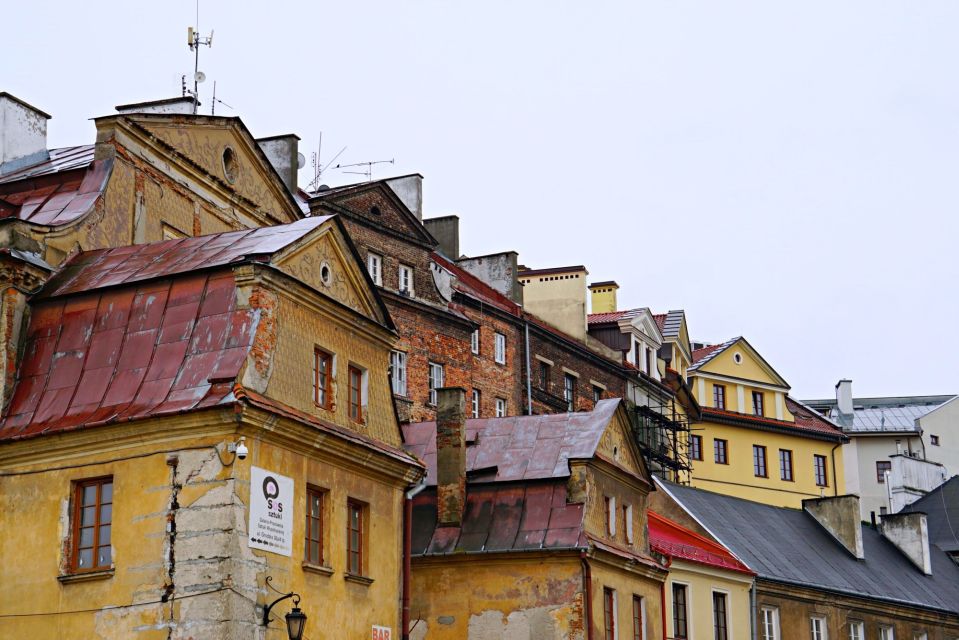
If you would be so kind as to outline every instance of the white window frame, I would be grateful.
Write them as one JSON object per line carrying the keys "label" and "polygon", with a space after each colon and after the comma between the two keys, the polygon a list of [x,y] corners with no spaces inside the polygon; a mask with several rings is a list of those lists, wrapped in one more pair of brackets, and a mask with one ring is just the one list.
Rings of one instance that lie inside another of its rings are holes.
{"label": "white window frame", "polygon": [[499,364],[506,364],[506,337],[503,333],[496,332],[494,335],[494,361]]}
{"label": "white window frame", "polygon": [[401,263],[398,268],[398,291],[412,297],[414,296],[414,290],[413,267]]}
{"label": "white window frame", "polygon": [[391,351],[390,358],[392,392],[397,395],[407,396],[408,392],[407,383],[407,353],[400,351]]}
{"label": "white window frame", "polygon": [[811,640],[828,640],[828,631],[826,623],[826,618],[821,616],[810,616],[810,636]]}
{"label": "white window frame", "polygon": [[506,417],[507,409],[507,401],[502,398],[496,398],[495,403],[495,417]]}
{"label": "white window frame", "polygon": [[428,403],[433,406],[437,406],[437,389],[443,387],[445,383],[445,376],[444,365],[433,362],[428,362],[428,382],[429,388]]}
{"label": "white window frame", "polygon": [[471,337],[471,353],[476,354],[480,354],[480,329],[478,328],[472,332]]}
{"label": "white window frame", "polygon": [[369,251],[367,263],[369,273],[372,280],[376,285],[382,286],[382,256]]}
{"label": "white window frame", "polygon": [[761,607],[762,619],[760,632],[761,640],[780,640],[780,629],[779,612],[778,608],[770,607]]}
{"label": "white window frame", "polygon": [[879,640],[895,640],[895,634],[894,627],[889,625],[881,625],[879,628]]}
{"label": "white window frame", "polygon": [[471,396],[471,416],[475,419],[480,417],[481,403],[481,392],[477,389],[473,389]]}
{"label": "white window frame", "polygon": [[863,621],[849,621],[849,640],[865,640],[865,626]]}

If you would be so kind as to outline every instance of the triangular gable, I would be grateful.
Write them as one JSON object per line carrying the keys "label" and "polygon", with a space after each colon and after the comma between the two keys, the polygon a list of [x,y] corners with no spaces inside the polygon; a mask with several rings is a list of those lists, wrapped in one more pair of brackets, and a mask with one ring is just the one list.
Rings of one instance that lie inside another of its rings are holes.
{"label": "triangular gable", "polygon": [[748,342],[745,338],[739,337],[724,344],[722,348],[711,354],[708,360],[700,364],[696,369],[697,373],[709,373],[743,379],[781,387],[788,389],[789,385],[772,367]]}
{"label": "triangular gable", "polygon": [[[279,222],[292,222],[300,217],[300,207],[284,182],[242,121],[235,117],[203,116],[179,116],[164,114],[138,114],[121,115],[172,148],[177,152],[218,180],[231,186],[237,193],[255,203]],[[228,148],[232,151],[233,164],[228,172],[225,154]]]}
{"label": "triangular gable", "polygon": [[298,240],[285,247],[270,260],[273,266],[360,314],[382,325],[393,328],[389,314],[349,238],[338,219],[332,218]]}
{"label": "triangular gable", "polygon": [[600,456],[621,466],[651,486],[653,482],[643,457],[636,443],[632,433],[632,425],[624,404],[621,400],[619,405],[607,425],[600,439],[596,452]]}
{"label": "triangular gable", "polygon": [[310,200],[311,211],[326,211],[344,214],[375,227],[381,227],[432,250],[439,245],[421,222],[384,180],[339,188],[335,188],[325,192],[317,192]]}
{"label": "triangular gable", "polygon": [[637,329],[644,334],[660,344],[662,344],[664,340],[662,333],[651,311],[647,308],[635,309],[635,313],[629,317],[629,324]]}

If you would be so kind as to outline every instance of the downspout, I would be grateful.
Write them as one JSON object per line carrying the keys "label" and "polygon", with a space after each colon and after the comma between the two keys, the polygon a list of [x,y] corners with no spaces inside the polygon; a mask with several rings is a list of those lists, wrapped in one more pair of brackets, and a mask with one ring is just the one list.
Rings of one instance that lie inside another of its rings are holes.
{"label": "downspout", "polygon": [[756,583],[754,577],[750,589],[750,620],[751,640],[757,640],[757,625],[758,621],[757,614],[756,589]]}
{"label": "downspout", "polygon": [[593,626],[591,600],[592,592],[592,587],[591,570],[586,553],[584,550],[581,554],[581,560],[583,568],[584,586],[584,598],[585,622],[587,633],[587,640],[593,640]]}
{"label": "downspout", "polygon": [[401,632],[402,640],[409,640],[410,627],[410,605],[411,549],[412,523],[412,502],[414,497],[427,487],[425,474],[418,485],[405,492],[404,512],[403,548],[402,587],[402,611]]}
{"label": "downspout", "polygon": [[531,382],[531,368],[530,353],[529,330],[529,322],[525,321],[525,354],[526,376],[527,415],[532,415]]}
{"label": "downspout", "polygon": [[[667,624],[666,589],[666,581],[665,579],[661,585],[661,614],[662,634],[663,640],[668,640]],[[666,556],[664,564],[668,572],[668,570],[671,565],[671,558]]]}
{"label": "downspout", "polygon": [[838,496],[838,482],[837,469],[835,461],[835,450],[843,444],[839,442],[832,448],[831,453],[831,458],[833,471],[834,481],[833,485],[834,487],[834,496]]}

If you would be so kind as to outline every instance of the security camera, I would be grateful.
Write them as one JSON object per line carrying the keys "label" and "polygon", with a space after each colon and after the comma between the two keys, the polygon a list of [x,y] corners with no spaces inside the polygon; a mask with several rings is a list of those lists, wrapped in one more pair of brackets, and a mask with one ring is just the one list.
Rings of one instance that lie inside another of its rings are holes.
{"label": "security camera", "polygon": [[228,451],[234,452],[236,456],[239,460],[245,460],[249,454],[249,450],[245,444],[245,437],[241,437],[237,443],[232,443],[228,445]]}

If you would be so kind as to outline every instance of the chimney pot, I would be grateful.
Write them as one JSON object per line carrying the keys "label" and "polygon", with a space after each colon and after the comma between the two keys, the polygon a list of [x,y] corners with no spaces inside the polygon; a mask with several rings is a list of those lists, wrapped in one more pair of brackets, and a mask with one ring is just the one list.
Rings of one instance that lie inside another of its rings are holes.
{"label": "chimney pot", "polygon": [[443,526],[460,526],[466,499],[466,416],[465,389],[460,387],[445,387],[437,390],[436,442],[437,454],[437,509],[438,523]]}
{"label": "chimney pot", "polygon": [[51,116],[14,96],[5,92],[0,92],[0,176],[50,159],[47,148],[47,121]]}

